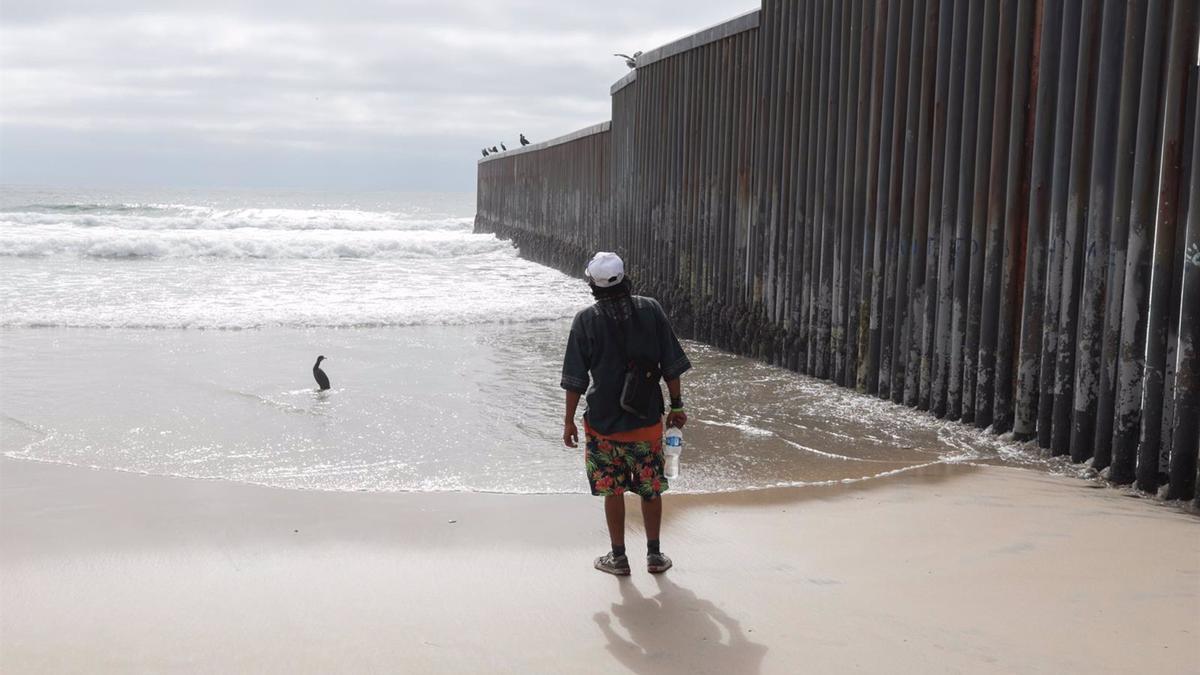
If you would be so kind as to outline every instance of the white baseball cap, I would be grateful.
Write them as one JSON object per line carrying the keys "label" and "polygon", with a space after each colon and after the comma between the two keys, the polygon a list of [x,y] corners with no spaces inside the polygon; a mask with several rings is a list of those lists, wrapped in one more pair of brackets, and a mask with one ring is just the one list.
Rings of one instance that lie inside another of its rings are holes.
{"label": "white baseball cap", "polygon": [[605,288],[620,284],[624,277],[624,265],[622,260],[616,253],[608,252],[598,252],[588,264],[585,269],[585,274],[596,287]]}

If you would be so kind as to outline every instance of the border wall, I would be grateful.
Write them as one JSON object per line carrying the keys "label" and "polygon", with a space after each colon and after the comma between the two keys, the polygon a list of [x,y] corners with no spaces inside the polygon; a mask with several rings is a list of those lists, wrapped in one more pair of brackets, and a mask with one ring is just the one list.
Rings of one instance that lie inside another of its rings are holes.
{"label": "border wall", "polygon": [[1189,0],[764,0],[761,9],[647,52],[611,90],[612,122],[479,161],[477,230],[513,239],[523,255],[576,276],[596,249],[620,252],[639,291],[660,298],[683,335],[968,424],[1015,436],[1104,471],[1111,481],[1185,500],[1196,495],[1200,413],[1200,170],[1197,49],[1200,3]]}

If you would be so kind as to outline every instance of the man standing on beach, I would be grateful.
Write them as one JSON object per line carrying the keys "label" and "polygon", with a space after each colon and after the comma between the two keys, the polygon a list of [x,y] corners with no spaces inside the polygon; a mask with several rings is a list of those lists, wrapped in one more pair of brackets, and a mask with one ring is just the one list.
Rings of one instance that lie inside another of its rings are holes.
{"label": "man standing on beach", "polygon": [[682,404],[680,376],[691,367],[660,304],[653,298],[634,296],[620,256],[600,251],[584,269],[596,303],[575,315],[564,358],[561,385],[567,392],[563,437],[564,445],[577,448],[579,436],[574,419],[581,396],[586,396],[587,409],[584,415],[586,473],[593,495],[603,496],[612,550],[595,560],[595,569],[615,575],[629,575],[630,568],[624,545],[625,491],[634,491],[640,496],[647,543],[647,568],[650,573],[664,573],[673,563],[660,549],[660,528],[662,516],[662,493],[668,489],[663,456],[663,403],[658,377],[666,380],[672,404],[666,425],[682,428],[687,420]]}

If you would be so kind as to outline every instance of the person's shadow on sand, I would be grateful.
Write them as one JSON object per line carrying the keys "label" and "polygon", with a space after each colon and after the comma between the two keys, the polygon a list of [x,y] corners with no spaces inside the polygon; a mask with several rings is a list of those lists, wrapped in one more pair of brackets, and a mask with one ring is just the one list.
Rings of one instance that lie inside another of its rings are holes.
{"label": "person's shadow on sand", "polygon": [[[633,673],[685,672],[690,673],[759,673],[767,647],[748,640],[739,623],[711,602],[700,598],[693,592],[674,583],[665,574],[654,577],[660,593],[650,598],[644,596],[629,579],[621,579],[619,583],[622,601],[612,605],[611,613],[599,612],[592,617],[608,641],[607,650]],[[630,638],[624,638],[613,626],[613,616]]]}

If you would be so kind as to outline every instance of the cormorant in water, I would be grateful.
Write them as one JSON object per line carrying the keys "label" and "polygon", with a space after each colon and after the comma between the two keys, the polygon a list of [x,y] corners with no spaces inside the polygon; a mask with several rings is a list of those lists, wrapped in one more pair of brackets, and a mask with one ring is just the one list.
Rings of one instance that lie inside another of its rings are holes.
{"label": "cormorant in water", "polygon": [[523,133],[521,133],[520,136],[520,142],[522,146],[530,145],[530,141],[525,137]]}
{"label": "cormorant in water", "polygon": [[321,391],[330,389],[330,383],[328,377],[320,367],[321,362],[327,358],[322,355],[319,355],[313,367],[313,375],[317,382]]}

